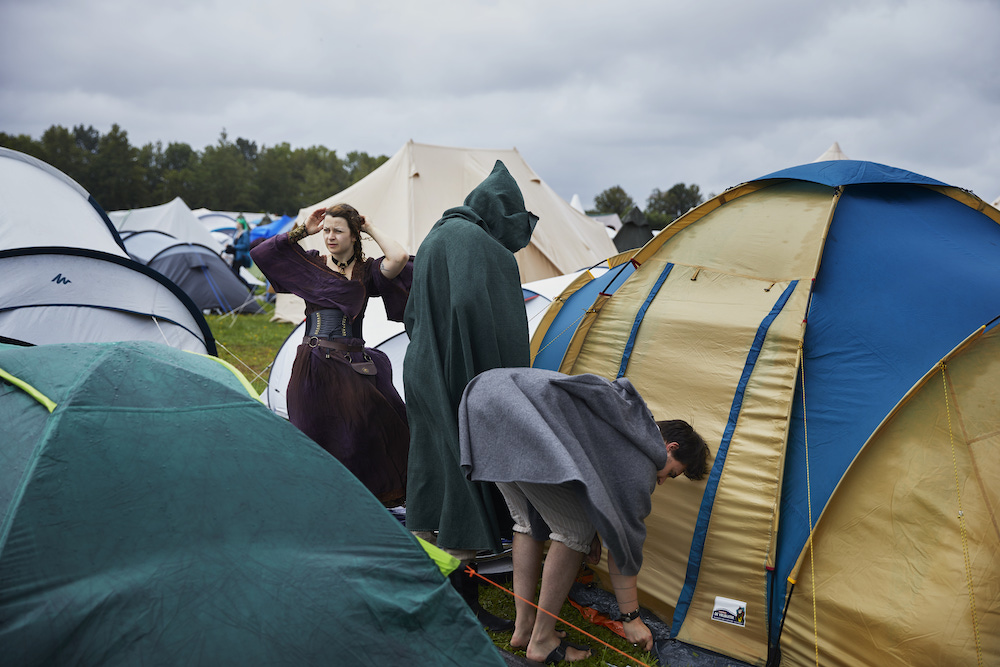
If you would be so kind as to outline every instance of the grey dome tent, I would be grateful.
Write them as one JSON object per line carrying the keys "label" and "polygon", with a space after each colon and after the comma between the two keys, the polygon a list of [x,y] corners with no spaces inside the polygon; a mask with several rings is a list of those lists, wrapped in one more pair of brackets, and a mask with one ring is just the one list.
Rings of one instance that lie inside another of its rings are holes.
{"label": "grey dome tent", "polygon": [[215,343],[206,321],[187,295],[167,278],[130,258],[119,236],[102,208],[79,184],[46,163],[16,151],[0,148],[0,291],[0,337],[35,344],[137,340],[157,341],[180,349],[215,354]]}
{"label": "grey dome tent", "polygon": [[218,359],[142,342],[20,347],[0,344],[0,417],[7,426],[0,448],[0,647],[3,664],[29,665],[379,665],[504,666],[503,660],[469,608],[422,545],[337,460],[261,404],[243,377]]}
{"label": "grey dome tent", "polygon": [[132,258],[164,275],[188,295],[202,312],[259,314],[263,312],[248,286],[235,275],[222,257],[206,246],[196,243],[184,242],[167,233],[153,230],[123,233],[124,247]]}

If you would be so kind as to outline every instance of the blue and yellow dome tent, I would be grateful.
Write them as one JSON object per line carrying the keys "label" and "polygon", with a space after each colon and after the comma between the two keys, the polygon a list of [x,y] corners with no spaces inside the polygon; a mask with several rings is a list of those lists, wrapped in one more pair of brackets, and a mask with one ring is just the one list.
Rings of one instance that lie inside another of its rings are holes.
{"label": "blue and yellow dome tent", "polygon": [[421,546],[338,461],[264,406],[241,375],[217,359],[146,342],[22,346],[0,345],[0,409],[5,431],[0,443],[0,652],[4,664],[199,665],[504,665],[503,659],[460,596]]}
{"label": "blue and yellow dome tent", "polygon": [[[533,336],[533,365],[573,373],[591,372],[611,378],[626,374],[644,395],[656,417],[688,419],[713,445],[715,464],[706,484],[676,484],[655,494],[641,590],[645,603],[672,620],[673,634],[680,640],[759,665],[777,657],[786,601],[796,592],[787,583],[818,519],[849,466],[881,423],[919,380],[969,335],[1000,314],[1000,213],[971,193],[907,171],[868,162],[840,160],[794,167],[732,188],[678,219],[640,250],[611,259],[612,270],[592,280],[583,279],[566,290]],[[999,656],[995,573],[975,584],[987,587],[976,603],[994,632],[986,642],[987,656]],[[980,557],[996,563],[996,534],[983,536]],[[927,641],[942,642],[940,619],[929,613]],[[960,560],[950,582],[964,596],[965,568]],[[928,660],[916,636],[902,655]],[[960,623],[947,643],[965,645]],[[727,622],[730,608],[742,609],[740,622]],[[932,545],[948,537],[928,535]],[[889,622],[888,636],[901,630]]]}

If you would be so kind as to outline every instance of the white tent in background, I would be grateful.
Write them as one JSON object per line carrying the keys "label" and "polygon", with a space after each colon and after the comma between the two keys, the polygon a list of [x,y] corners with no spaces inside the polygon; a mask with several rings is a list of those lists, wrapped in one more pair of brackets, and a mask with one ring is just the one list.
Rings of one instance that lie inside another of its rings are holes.
{"label": "white tent in background", "polygon": [[183,291],[163,275],[131,260],[106,213],[79,184],[46,163],[16,151],[0,148],[0,277],[0,337],[31,344],[84,343],[126,341],[151,341],[194,352],[215,354],[215,343],[204,317]]}
{"label": "white tent in background", "polygon": [[[386,162],[362,180],[337,194],[300,210],[297,222],[301,222],[314,209],[339,203],[349,203],[413,254],[429,230],[447,209],[461,205],[470,191],[490,174],[497,159],[501,160],[520,186],[527,208],[540,217],[529,246],[516,254],[523,283],[561,275],[592,266],[618,253],[601,224],[575,209],[552,190],[531,168],[516,149],[470,149],[419,144],[411,140]],[[300,299],[290,295],[278,295],[274,318],[297,323],[303,319],[304,308]],[[303,240],[303,246],[326,252],[319,234]],[[367,255],[378,256],[378,247],[369,241],[364,248]]]}
{"label": "white tent in background", "polygon": [[220,254],[224,247],[200,221],[179,196],[168,203],[152,207],[109,212],[108,216],[119,232],[159,231],[165,233],[182,242],[200,244]]}
{"label": "white tent in background", "polygon": [[826,151],[815,160],[812,162],[819,162],[837,160],[845,160],[849,159],[843,152],[840,147],[838,142],[835,141]]}

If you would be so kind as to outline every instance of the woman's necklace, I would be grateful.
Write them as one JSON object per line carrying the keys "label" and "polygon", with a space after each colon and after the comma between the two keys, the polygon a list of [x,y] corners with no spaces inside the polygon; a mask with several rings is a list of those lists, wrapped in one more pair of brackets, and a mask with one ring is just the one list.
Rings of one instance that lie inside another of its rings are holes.
{"label": "woman's necklace", "polygon": [[342,270],[346,272],[346,269],[349,264],[355,260],[356,254],[355,252],[347,261],[341,262],[331,255],[331,258],[338,267]]}

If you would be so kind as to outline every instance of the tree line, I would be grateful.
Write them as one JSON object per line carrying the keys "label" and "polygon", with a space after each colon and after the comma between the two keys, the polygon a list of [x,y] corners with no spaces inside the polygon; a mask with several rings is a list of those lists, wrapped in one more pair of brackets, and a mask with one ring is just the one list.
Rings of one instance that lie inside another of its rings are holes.
{"label": "tree line", "polygon": [[[69,129],[53,124],[36,140],[27,135],[12,135],[0,131],[0,146],[20,151],[46,162],[76,180],[108,211],[157,206],[180,196],[191,208],[294,215],[302,208],[333,195],[365,177],[389,158],[385,155],[373,156],[361,151],[350,151],[343,157],[322,146],[292,149],[287,142],[268,147],[241,137],[232,142],[223,128],[217,143],[198,151],[186,143],[172,142],[165,146],[159,141],[138,147],[131,144],[126,131],[114,124],[106,134],[82,124]],[[660,229],[704,200],[698,186],[679,183],[664,192],[655,188],[647,199],[644,217],[652,229]],[[617,184],[595,196],[595,207],[587,213],[594,215],[617,213],[622,219],[636,207],[635,201]]]}
{"label": "tree line", "polygon": [[156,206],[180,197],[192,208],[294,215],[300,209],[338,192],[361,179],[387,160],[388,156],[372,156],[360,151],[352,151],[341,157],[334,151],[321,146],[292,149],[287,142],[267,147],[243,138],[231,141],[223,128],[217,143],[198,151],[186,143],[171,142],[165,148],[160,141],[137,147],[131,144],[125,131],[115,124],[108,133],[102,134],[92,126],[77,125],[72,130],[56,125],[49,127],[37,141],[27,135],[13,135],[0,132],[0,145],[36,157],[65,173],[84,187],[104,209],[109,211]]}
{"label": "tree line", "polygon": [[[652,229],[659,230],[691,209],[706,201],[698,185],[678,183],[665,191],[655,188],[647,199],[645,211],[639,210],[643,218]],[[595,197],[595,208],[586,212],[592,215],[617,213],[623,219],[638,206],[622,187],[616,185],[603,191]]]}

